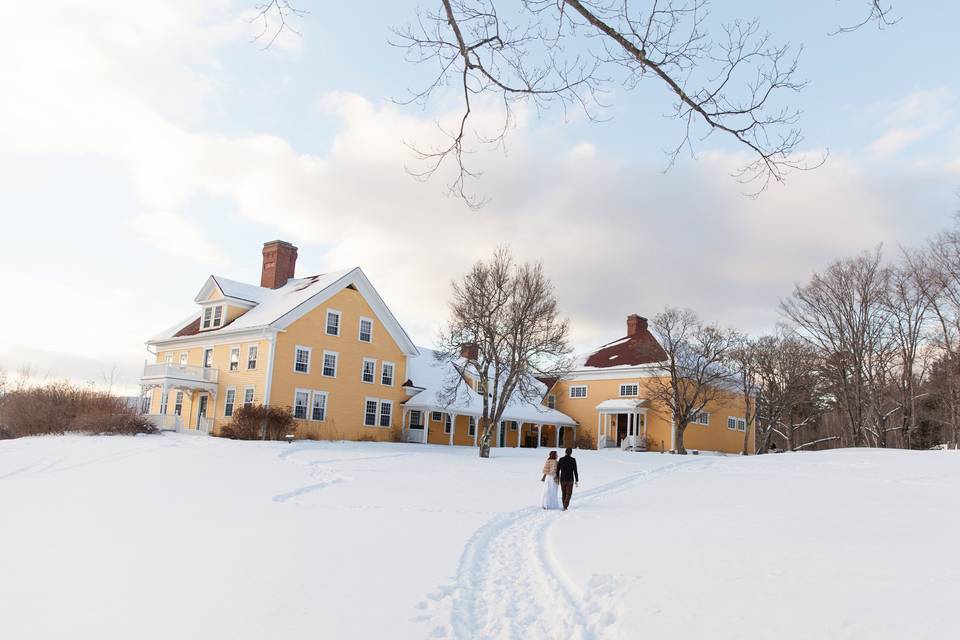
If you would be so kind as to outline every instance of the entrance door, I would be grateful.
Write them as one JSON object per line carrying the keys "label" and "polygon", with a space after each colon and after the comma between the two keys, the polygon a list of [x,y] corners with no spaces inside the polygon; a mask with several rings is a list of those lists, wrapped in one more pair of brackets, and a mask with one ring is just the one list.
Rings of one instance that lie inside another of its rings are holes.
{"label": "entrance door", "polygon": [[617,446],[619,447],[623,439],[628,435],[629,419],[628,414],[617,414]]}
{"label": "entrance door", "polygon": [[418,410],[411,410],[409,416],[410,421],[408,435],[408,440],[412,442],[425,443],[424,418],[424,414]]}

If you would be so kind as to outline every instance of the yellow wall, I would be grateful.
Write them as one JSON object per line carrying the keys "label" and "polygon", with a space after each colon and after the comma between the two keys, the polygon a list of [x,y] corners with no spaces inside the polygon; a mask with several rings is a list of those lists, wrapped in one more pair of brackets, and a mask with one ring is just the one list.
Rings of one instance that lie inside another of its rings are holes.
{"label": "yellow wall", "polygon": [[[576,420],[580,424],[577,428],[578,438],[588,438],[592,446],[596,447],[598,418],[597,405],[605,400],[621,398],[619,388],[621,384],[640,384],[639,398],[645,398],[645,385],[649,383],[650,378],[624,378],[622,379],[566,380],[558,382],[551,391],[556,395],[556,409]],[[684,447],[690,449],[739,453],[742,449],[744,433],[727,429],[727,416],[744,417],[744,402],[738,397],[732,396],[711,404],[705,409],[710,415],[710,425],[690,424],[684,432]],[[651,441],[651,451],[671,450],[671,416],[665,408],[649,404],[645,418],[648,437]],[[587,398],[570,398],[569,386],[587,385]],[[751,426],[750,445],[752,451],[754,436]],[[615,422],[612,433],[616,433]]]}
{"label": "yellow wall", "polygon": [[[402,414],[401,402],[407,397],[401,386],[406,379],[406,357],[360,293],[347,287],[295,322],[277,336],[275,362],[270,401],[271,405],[293,407],[296,388],[328,392],[326,420],[322,422],[298,421],[297,435],[336,439],[372,438],[378,440],[394,439],[394,431],[399,432]],[[392,401],[392,428],[363,426],[364,403],[367,397]],[[294,372],[295,349],[297,345],[312,348],[309,373]],[[323,350],[338,352],[337,378],[322,377]],[[339,337],[326,335],[326,309],[335,309],[341,313]],[[358,338],[360,316],[373,319],[372,343],[361,342]],[[365,357],[377,360],[374,383],[364,383],[361,379],[362,362]],[[381,365],[384,360],[394,362],[394,378],[392,387],[381,384]]]}

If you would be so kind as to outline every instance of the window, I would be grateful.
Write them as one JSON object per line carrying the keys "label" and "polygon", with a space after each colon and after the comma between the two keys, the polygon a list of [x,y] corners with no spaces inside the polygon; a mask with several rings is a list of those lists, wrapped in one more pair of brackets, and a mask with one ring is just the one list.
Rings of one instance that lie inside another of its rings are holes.
{"label": "window", "polygon": [[258,345],[252,345],[248,347],[247,366],[248,370],[256,369],[258,353]]}
{"label": "window", "polygon": [[307,418],[307,410],[309,402],[309,391],[297,389],[295,392],[294,409],[293,413],[295,419],[300,419],[302,420]]}
{"label": "window", "polygon": [[372,342],[372,335],[373,323],[372,319],[366,318],[361,318],[359,324],[359,340],[368,343]]}
{"label": "window", "polygon": [[395,366],[393,362],[383,361],[381,369],[381,384],[388,386],[393,386],[394,376],[394,370]]}
{"label": "window", "polygon": [[240,352],[240,347],[238,346],[236,347],[232,347],[230,352],[229,369],[231,371],[235,371],[239,370]]}
{"label": "window", "polygon": [[475,389],[477,393],[482,395],[486,393],[486,385],[483,380],[478,378],[475,383]]}
{"label": "window", "polygon": [[518,425],[517,421],[507,421],[509,425],[511,431],[517,431],[518,427]]}
{"label": "window", "polygon": [[364,357],[362,365],[362,382],[374,384],[376,364],[376,360],[365,358]]}
{"label": "window", "polygon": [[381,400],[380,405],[380,411],[379,426],[384,427],[391,427],[392,411],[392,401]]}
{"label": "window", "polygon": [[435,422],[438,422],[442,420],[442,413],[437,411],[435,411],[431,413],[431,420]]}
{"label": "window", "polygon": [[378,400],[367,399],[365,400],[364,423],[365,426],[376,426],[377,422]]}
{"label": "window", "polygon": [[309,373],[310,366],[311,348],[297,345],[295,348],[295,362],[294,371],[300,373]]}
{"label": "window", "polygon": [[140,408],[141,414],[149,414],[151,405],[151,395],[146,395],[141,398],[141,404]]}
{"label": "window", "polygon": [[324,350],[323,361],[322,375],[326,377],[336,377],[338,353]]}
{"label": "window", "polygon": [[738,418],[737,421],[737,430],[743,432],[747,431],[746,430],[746,420],[743,418]]}
{"label": "window", "polygon": [[728,417],[727,422],[727,428],[730,430],[736,430],[737,426],[737,418],[733,417]]}
{"label": "window", "polygon": [[556,396],[553,394],[549,394],[547,397],[547,405],[550,409],[554,409],[556,406]]}
{"label": "window", "polygon": [[450,414],[444,414],[444,433],[450,434],[452,430],[452,422]]}
{"label": "window", "polygon": [[244,391],[244,399],[243,406],[248,407],[252,406],[254,402],[254,389],[256,388],[252,387],[246,387]]}
{"label": "window", "polygon": [[631,384],[621,384],[619,392],[620,396],[627,397],[633,397],[638,396],[638,390],[639,392],[638,384],[635,383]]}
{"label": "window", "polygon": [[236,397],[236,390],[232,388],[226,390],[224,409],[224,417],[231,417],[233,413]]}
{"label": "window", "polygon": [[173,363],[173,355],[172,353],[168,353],[165,357],[165,361],[168,365]]}
{"label": "window", "polygon": [[328,308],[326,315],[326,331],[327,335],[335,336],[339,336],[340,330],[340,325],[341,313],[336,310],[329,310]]}
{"label": "window", "polygon": [[411,410],[409,414],[410,418],[410,428],[418,429],[422,429],[424,425],[422,421],[423,417],[423,413],[419,410]]}
{"label": "window", "polygon": [[174,414],[179,416],[182,415],[183,395],[183,391],[177,391],[176,394],[175,399]]}
{"label": "window", "polygon": [[468,426],[468,435],[472,436],[476,436],[476,418],[470,415]]}
{"label": "window", "polygon": [[310,419],[316,421],[324,421],[325,419],[327,403],[327,392],[315,391],[313,393],[311,413]]}
{"label": "window", "polygon": [[203,368],[213,368],[213,348],[209,347],[204,349],[203,354]]}
{"label": "window", "polygon": [[202,328],[206,329],[210,328],[211,324],[212,314],[213,310],[212,307],[205,307],[203,313],[203,321]]}
{"label": "window", "polygon": [[168,393],[161,392],[160,401],[160,414],[163,415],[167,414],[168,404]]}
{"label": "window", "polygon": [[569,394],[570,398],[587,398],[587,385],[576,385],[569,388]]}
{"label": "window", "polygon": [[179,363],[181,367],[186,366],[188,361],[188,354],[185,352],[181,353],[180,354],[179,359]]}
{"label": "window", "polygon": [[710,422],[709,418],[710,414],[706,412],[701,412],[694,415],[691,420],[691,423],[696,423],[702,425],[708,426]]}
{"label": "window", "polygon": [[222,325],[223,317],[223,305],[219,305],[214,307],[213,318],[213,322],[212,326],[215,328]]}

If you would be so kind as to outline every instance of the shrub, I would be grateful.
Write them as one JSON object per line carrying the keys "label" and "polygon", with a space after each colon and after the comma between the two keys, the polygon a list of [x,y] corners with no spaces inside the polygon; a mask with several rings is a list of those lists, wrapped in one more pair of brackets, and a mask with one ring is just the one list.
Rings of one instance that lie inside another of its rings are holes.
{"label": "shrub", "polygon": [[221,428],[218,436],[242,440],[257,440],[263,437],[264,424],[266,429],[266,440],[284,440],[288,434],[295,433],[295,425],[292,410],[288,407],[278,407],[255,404],[246,407],[242,406],[236,409],[233,414],[231,423]]}
{"label": "shrub", "polygon": [[12,437],[73,432],[126,435],[156,432],[155,427],[123,399],[106,392],[78,387],[65,383],[54,383],[36,387],[24,387],[4,392],[0,398],[0,433]]}
{"label": "shrub", "polygon": [[576,432],[575,443],[575,448],[582,449],[597,449],[596,445],[590,435],[584,430],[579,430]]}

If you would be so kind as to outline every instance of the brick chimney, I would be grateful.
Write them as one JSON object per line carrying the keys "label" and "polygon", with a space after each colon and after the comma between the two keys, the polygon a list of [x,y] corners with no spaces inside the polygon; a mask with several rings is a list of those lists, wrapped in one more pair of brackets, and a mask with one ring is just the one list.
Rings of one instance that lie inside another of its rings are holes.
{"label": "brick chimney", "polygon": [[262,252],[262,260],[261,287],[276,289],[284,286],[289,279],[294,277],[298,249],[290,243],[282,240],[274,240],[264,244]]}
{"label": "brick chimney", "polygon": [[476,362],[478,358],[479,352],[478,345],[474,343],[469,343],[461,345],[460,354],[465,360],[472,362]]}
{"label": "brick chimney", "polygon": [[636,314],[632,314],[627,317],[627,337],[634,337],[642,331],[646,330],[648,326],[648,322],[647,319]]}

